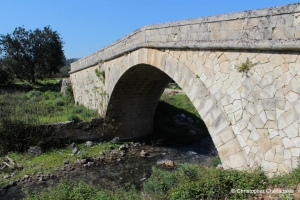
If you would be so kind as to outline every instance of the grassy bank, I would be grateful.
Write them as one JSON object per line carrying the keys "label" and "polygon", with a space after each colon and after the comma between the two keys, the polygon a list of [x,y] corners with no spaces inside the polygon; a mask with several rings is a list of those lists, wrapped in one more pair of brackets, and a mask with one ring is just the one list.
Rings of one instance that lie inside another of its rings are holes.
{"label": "grassy bank", "polygon": [[41,124],[48,124],[56,122],[71,120],[72,121],[89,120],[98,116],[96,111],[88,109],[82,106],[75,106],[74,103],[71,87],[69,87],[65,96],[60,93],[60,85],[59,80],[53,79],[47,79],[43,80],[39,80],[34,84],[27,84],[24,86],[25,82],[18,82],[11,85],[0,85],[0,156],[10,151],[26,151],[31,146],[42,145],[46,148],[58,146],[64,143],[63,139],[67,137],[61,133],[55,133],[54,129],[50,127],[40,127]]}
{"label": "grassy bank", "polygon": [[[138,190],[133,187],[129,188],[121,188],[113,191],[101,189],[83,182],[73,184],[62,182],[55,187],[49,188],[45,191],[41,193],[37,193],[27,194],[27,200],[46,200],[50,199],[63,200],[78,200],[76,199],[105,200],[119,199],[126,200],[137,199],[166,200],[184,200],[207,199],[250,199],[258,194],[232,192],[232,189],[255,190],[261,190],[272,189],[279,186],[284,189],[290,189],[295,192],[295,186],[299,182],[300,174],[300,169],[298,168],[288,175],[280,177],[276,177],[269,179],[262,171],[258,169],[252,172],[245,172],[233,170],[220,170],[196,165],[186,164],[181,164],[173,171],[168,171],[153,167],[151,177],[145,181],[142,188]],[[272,197],[272,199],[293,199],[293,193],[286,194],[276,194],[266,195]]]}

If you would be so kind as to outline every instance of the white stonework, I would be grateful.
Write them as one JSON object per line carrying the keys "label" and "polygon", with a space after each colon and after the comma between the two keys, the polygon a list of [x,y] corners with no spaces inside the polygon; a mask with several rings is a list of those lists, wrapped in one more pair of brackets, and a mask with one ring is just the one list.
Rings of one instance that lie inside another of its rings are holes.
{"label": "white stonework", "polygon": [[[175,81],[183,90],[195,107],[206,124],[221,158],[224,168],[247,169],[262,166],[270,175],[278,173],[285,173],[298,166],[300,150],[300,50],[300,35],[296,30],[300,23],[287,21],[295,17],[286,17],[300,11],[300,4],[294,4],[284,7],[276,7],[269,10],[259,10],[255,13],[242,13],[191,20],[144,27],[109,46],[88,57],[82,59],[71,65],[71,80],[76,103],[98,110],[101,115],[109,115],[109,107],[113,100],[115,105],[127,98],[138,98],[127,94],[122,94],[122,88],[130,92],[126,85],[134,80],[132,76],[145,76],[152,89],[147,92],[152,102],[145,110],[140,110],[139,116],[147,115],[147,112],[154,112],[158,98],[162,91],[164,82],[159,86],[155,86],[160,76],[167,81],[167,75]],[[270,24],[272,20],[280,19],[286,22],[286,30],[280,29],[272,35],[272,31],[265,30],[259,19],[264,17],[266,12]],[[150,118],[134,118],[134,112],[131,108],[138,105],[124,105],[124,109],[130,111],[131,119],[137,120],[129,126],[134,128],[127,133],[133,137],[144,134],[134,130],[135,124],[140,123],[140,128],[152,122]],[[248,57],[251,62],[259,62],[247,74],[238,72],[234,66],[245,62]],[[215,33],[216,29],[224,29],[224,33],[237,28],[236,35]],[[210,28],[206,33],[209,39],[204,39],[201,30],[202,25]],[[182,31],[187,30],[185,34],[187,38],[191,37],[188,33],[193,33],[197,35],[194,39],[185,40]],[[137,89],[141,87],[147,88],[142,79],[137,85],[131,85]],[[94,70],[105,71],[105,78],[100,78]],[[222,20],[230,22],[232,28],[221,26]],[[252,33],[252,27],[256,23],[258,27],[258,33]],[[144,68],[148,70],[146,75],[142,72]],[[144,98],[141,103],[150,103]],[[280,40],[279,36],[285,37],[284,41]],[[128,123],[132,123],[125,118],[121,118]],[[119,94],[124,99],[117,99]],[[174,29],[177,25],[180,29]],[[288,25],[295,23],[295,26]],[[159,30],[161,34],[157,36]],[[231,40],[227,38],[236,38]]]}

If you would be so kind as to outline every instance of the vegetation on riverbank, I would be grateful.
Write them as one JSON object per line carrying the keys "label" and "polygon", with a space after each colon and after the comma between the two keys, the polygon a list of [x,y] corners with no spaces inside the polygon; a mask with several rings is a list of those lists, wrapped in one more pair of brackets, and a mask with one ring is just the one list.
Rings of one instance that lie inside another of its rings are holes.
{"label": "vegetation on riverbank", "polygon": [[[232,189],[253,190],[265,190],[274,188],[279,186],[284,189],[295,189],[295,185],[299,182],[300,174],[300,168],[295,169],[291,174],[279,177],[268,178],[260,168],[252,172],[248,172],[232,170],[221,170],[197,165],[187,164],[183,164],[178,166],[176,170],[168,171],[154,167],[152,169],[152,174],[150,178],[144,182],[143,187],[139,190],[133,187],[127,188],[121,188],[113,191],[101,189],[83,182],[78,183],[71,186],[65,182],[61,182],[60,184],[41,193],[37,193],[27,194],[26,200],[44,200],[48,199],[65,200],[93,199],[97,200],[126,199],[145,199],[166,200],[164,199],[175,200],[214,199],[249,199],[257,194],[251,193],[246,193],[232,192]],[[289,199],[293,199],[293,194],[288,193],[284,194],[271,194],[274,198]],[[299,179],[296,181],[288,181],[292,175],[293,180]]]}
{"label": "vegetation on riverbank", "polygon": [[85,120],[89,120],[98,116],[96,111],[88,109],[82,106],[76,106],[75,107],[71,89],[68,90],[67,95],[63,96],[60,92],[60,85],[59,80],[53,79],[36,80],[36,83],[24,86],[24,82],[6,86],[2,85],[0,89],[0,155],[5,154],[9,151],[26,151],[30,146],[43,145],[44,142],[47,147],[52,147],[59,146],[65,142],[63,139],[67,139],[67,135],[63,135],[63,133],[56,133],[52,126],[46,126],[42,127],[39,125],[70,120],[74,121]]}
{"label": "vegetation on riverbank", "polygon": [[[16,169],[6,168],[0,171],[0,188],[4,187],[10,182],[17,179],[24,177],[26,175],[31,176],[36,175],[40,172],[44,173],[43,174],[51,172],[58,168],[64,167],[64,161],[68,160],[68,163],[74,163],[77,159],[90,158],[95,157],[100,155],[99,152],[104,152],[111,148],[118,148],[120,145],[109,143],[111,142],[104,142],[102,143],[98,143],[91,147],[87,145],[86,147],[84,143],[80,143],[76,145],[80,150],[80,154],[72,154],[72,149],[64,148],[56,148],[48,150],[42,154],[33,156],[26,153],[19,153],[15,152],[13,153],[9,153],[7,156],[12,159],[17,163],[22,166],[21,170]],[[5,179],[3,177],[8,174],[14,174],[12,177]],[[0,158],[0,161],[4,159],[4,158]]]}

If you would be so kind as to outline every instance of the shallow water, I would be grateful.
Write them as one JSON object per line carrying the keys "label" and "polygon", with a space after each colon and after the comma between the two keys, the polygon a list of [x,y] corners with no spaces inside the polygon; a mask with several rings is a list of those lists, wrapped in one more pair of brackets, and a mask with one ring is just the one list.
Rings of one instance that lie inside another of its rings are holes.
{"label": "shallow water", "polygon": [[[142,185],[141,179],[148,178],[151,174],[151,169],[159,160],[168,159],[175,161],[175,165],[182,163],[194,163],[206,165],[210,165],[212,156],[210,152],[212,146],[212,142],[210,138],[204,138],[201,143],[178,147],[170,146],[158,147],[160,146],[142,145],[137,149],[133,149],[127,152],[124,157],[121,157],[121,160],[114,160],[110,162],[103,162],[99,165],[93,165],[87,168],[80,167],[70,171],[60,171],[61,177],[63,178],[58,178],[50,179],[41,183],[33,182],[10,187],[0,194],[0,199],[7,199],[11,200],[16,199],[21,199],[25,196],[21,188],[25,188],[31,191],[36,190],[40,191],[47,188],[47,187],[56,185],[62,179],[70,183],[75,183],[82,181],[96,186],[100,188],[111,189],[118,187],[122,187],[125,183],[129,183],[133,184],[139,189]],[[146,157],[147,158],[140,157],[141,150],[148,152],[150,156]]]}

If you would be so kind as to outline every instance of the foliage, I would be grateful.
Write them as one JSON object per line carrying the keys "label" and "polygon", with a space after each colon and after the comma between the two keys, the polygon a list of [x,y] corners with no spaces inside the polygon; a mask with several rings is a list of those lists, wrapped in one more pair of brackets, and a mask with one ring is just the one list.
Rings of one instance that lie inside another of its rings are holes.
{"label": "foliage", "polygon": [[[17,163],[23,166],[23,170],[19,171],[12,177],[8,179],[0,179],[0,188],[3,187],[11,181],[16,179],[21,178],[25,175],[35,175],[39,172],[48,173],[53,171],[59,167],[63,167],[63,161],[67,159],[70,163],[74,163],[77,159],[82,158],[91,158],[99,155],[100,151],[106,152],[111,146],[117,149],[120,145],[113,144],[109,142],[105,142],[101,143],[94,143],[94,146],[92,147],[85,146],[85,143],[76,143],[76,146],[79,147],[81,154],[74,156],[70,154],[71,150],[67,148],[58,148],[46,149],[43,154],[32,156],[26,153],[14,152],[16,153],[10,153],[7,155]],[[5,170],[0,170],[0,176],[2,177],[8,173],[13,173],[16,169],[5,168]],[[64,146],[69,143],[65,141]],[[2,159],[0,156],[0,161]]]}
{"label": "foliage", "polygon": [[73,185],[69,185],[66,181],[61,181],[56,187],[47,189],[47,191],[39,192],[35,192],[30,195],[28,191],[26,192],[27,196],[25,200],[77,200],[86,200],[84,199],[93,200],[115,200],[119,199],[126,200],[137,200],[142,199],[140,194],[135,190],[126,191],[122,189],[117,189],[116,191],[112,191],[101,189],[100,191],[95,187],[83,182],[82,181]]}
{"label": "foliage", "polygon": [[26,80],[34,83],[37,76],[38,77],[49,77],[53,75],[53,73],[58,73],[60,68],[65,65],[65,58],[63,50],[63,42],[58,33],[47,26],[43,30],[37,29],[33,31],[31,30],[27,31],[25,28],[21,27],[16,28],[12,34],[0,35],[0,47],[2,50],[2,57],[4,65],[9,66],[12,70],[16,77],[22,80]]}
{"label": "foliage", "polygon": [[[79,109],[74,104],[73,96],[68,93],[66,96],[62,96],[60,92],[60,86],[58,80],[48,80],[37,80],[35,84],[31,86],[35,89],[28,91],[26,90],[17,92],[2,88],[3,94],[0,93],[0,154],[10,151],[23,151],[27,150],[29,146],[41,145],[45,147],[49,147],[62,144],[69,137],[68,133],[58,132],[52,126],[44,124],[62,121],[73,120],[77,122],[81,120],[90,120],[99,116],[97,112],[80,106],[80,112],[74,112],[74,110]],[[103,131],[99,131],[99,134],[103,134]],[[110,123],[105,123],[105,126]]]}
{"label": "foliage", "polygon": [[105,71],[104,70],[100,71],[97,69],[95,69],[96,76],[104,83],[105,79]]}
{"label": "foliage", "polygon": [[298,184],[300,179],[300,167],[298,167],[288,174],[284,175],[279,175],[275,176],[270,179],[269,183],[275,186],[276,187],[284,187],[293,186]]}
{"label": "foliage", "polygon": [[247,58],[247,60],[243,63],[239,64],[241,65],[236,65],[235,68],[239,71],[237,72],[241,72],[245,74],[247,75],[245,76],[249,76],[247,74],[251,68],[258,64],[259,64],[259,62],[255,63],[251,63],[253,62],[249,60],[249,58]]}
{"label": "foliage", "polygon": [[217,167],[220,163],[221,165],[221,161],[219,156],[216,156],[212,158],[211,163],[212,167]]}
{"label": "foliage", "polygon": [[186,199],[244,199],[249,198],[251,194],[239,193],[230,193],[231,189],[235,188],[238,189],[264,189],[266,186],[262,183],[267,182],[267,178],[264,173],[260,170],[253,171],[252,173],[233,170],[225,170],[225,171],[212,168],[208,168],[203,166],[183,164],[178,167],[178,169],[172,172],[167,172],[154,167],[151,177],[144,183],[143,188],[144,192],[155,199],[175,199],[173,200]]}

